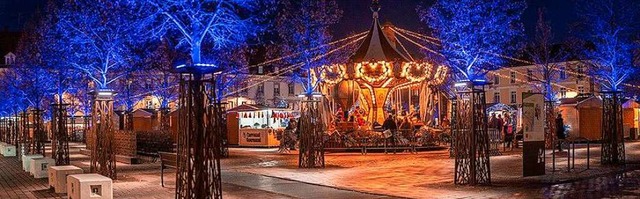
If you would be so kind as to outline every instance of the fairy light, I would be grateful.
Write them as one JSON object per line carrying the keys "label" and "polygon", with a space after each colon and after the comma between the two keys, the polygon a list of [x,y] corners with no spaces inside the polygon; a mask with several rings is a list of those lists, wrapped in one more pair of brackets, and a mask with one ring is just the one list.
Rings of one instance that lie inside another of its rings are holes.
{"label": "fairy light", "polygon": [[393,29],[392,29],[395,33],[399,35],[403,38],[417,46],[422,49],[424,49],[434,54],[444,57],[442,54],[420,44],[409,38],[403,34]]}
{"label": "fairy light", "polygon": [[438,67],[433,79],[433,85],[440,85],[444,83],[447,77],[448,71],[449,73],[449,69],[447,66],[441,65]]}
{"label": "fairy light", "polygon": [[389,78],[391,71],[391,62],[379,61],[377,62],[365,62],[357,63],[356,66],[357,76],[371,83],[373,83],[381,81],[386,79]]}
{"label": "fairy light", "polygon": [[[305,63],[300,63],[288,66],[285,70],[278,72],[272,73],[269,75],[264,75],[261,79],[261,80],[253,84],[247,86],[228,93],[225,97],[234,95],[250,88],[271,80],[279,76],[284,74],[295,70],[305,65],[303,64]],[[365,38],[365,36],[362,36],[337,48],[331,50],[326,53],[317,56],[310,60],[312,61],[316,61],[324,57],[334,53],[351,45]]]}
{"label": "fairy light", "polygon": [[[331,46],[335,44],[343,42],[351,39],[360,37],[364,36],[367,32],[366,31],[338,40],[322,45],[310,49],[307,51],[313,51],[327,46]],[[272,59],[258,64],[251,65],[247,66],[250,67],[248,68],[261,66],[273,63],[288,58],[302,54],[299,52],[291,54],[281,57]]]}
{"label": "fairy light", "polygon": [[324,83],[331,84],[336,84],[343,80],[345,76],[346,70],[345,65],[341,64],[332,64],[334,65],[323,66],[322,71],[320,75],[320,77]]}
{"label": "fairy light", "polygon": [[420,82],[425,80],[432,75],[431,74],[433,68],[432,64],[426,63],[408,62],[403,64],[403,68],[401,75],[407,79],[412,82]]}

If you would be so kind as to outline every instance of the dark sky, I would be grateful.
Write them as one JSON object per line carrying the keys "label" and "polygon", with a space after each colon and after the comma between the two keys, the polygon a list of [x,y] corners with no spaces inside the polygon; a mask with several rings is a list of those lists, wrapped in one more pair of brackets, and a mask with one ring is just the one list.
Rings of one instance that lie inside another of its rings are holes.
{"label": "dark sky", "polygon": [[[531,36],[534,34],[535,24],[537,20],[537,10],[540,8],[545,8],[547,12],[546,18],[551,22],[552,28],[558,40],[564,39],[567,35],[569,25],[576,21],[574,0],[527,0],[528,6],[524,14],[523,19],[527,36]],[[428,25],[420,21],[416,9],[417,6],[423,4],[430,5],[435,1],[431,0],[380,0],[381,7],[380,18],[382,23],[389,21],[400,28],[416,31],[424,32]],[[343,16],[339,24],[335,25],[334,34],[334,38],[343,38],[350,33],[362,32],[370,28],[372,15],[370,10],[371,0],[337,0],[339,6],[344,12]]]}
{"label": "dark sky", "polygon": [[[542,7],[547,8],[547,19],[551,21],[555,34],[559,40],[563,39],[567,36],[568,26],[576,20],[573,0],[527,0],[528,6],[523,18],[528,37],[532,35],[535,27],[535,23],[537,19],[537,10]],[[401,28],[423,32],[426,28],[426,24],[420,21],[416,12],[416,7],[421,4],[431,4],[434,0],[380,0],[381,6],[381,12],[380,14],[381,22],[389,21]],[[339,6],[344,12],[343,16],[339,24],[334,27],[334,36],[336,39],[343,38],[350,33],[361,32],[366,30],[370,27],[371,21],[371,12],[369,8],[372,0],[337,0]],[[8,28],[11,30],[19,30],[37,7],[43,6],[46,0],[0,0],[0,28]]]}

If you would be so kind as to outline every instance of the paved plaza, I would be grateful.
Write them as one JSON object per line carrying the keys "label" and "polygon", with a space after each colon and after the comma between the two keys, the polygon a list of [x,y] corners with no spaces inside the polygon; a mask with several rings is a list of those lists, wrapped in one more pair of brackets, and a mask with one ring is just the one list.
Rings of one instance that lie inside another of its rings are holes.
{"label": "paved plaza", "polygon": [[[583,145],[576,152],[575,166],[571,171],[567,170],[566,153],[558,153],[556,171],[552,172],[551,163],[547,167],[547,176],[521,178],[522,161],[519,149],[504,152],[501,156],[491,157],[492,186],[473,187],[453,185],[453,160],[449,158],[447,149],[421,152],[414,154],[404,152],[395,154],[371,153],[364,155],[357,153],[328,153],[326,157],[327,169],[297,169],[297,153],[281,154],[275,149],[231,148],[231,157],[222,160],[223,172],[223,192],[225,198],[419,198],[607,198],[640,198],[640,171],[636,171],[640,158],[640,154],[635,152],[640,148],[640,143],[627,143],[628,161],[627,167],[600,167],[599,162],[599,147],[590,148],[591,158],[590,168],[586,169],[586,149]],[[175,185],[175,170],[169,168],[165,173],[165,188],[161,186],[160,179],[159,162],[135,165],[118,164],[118,180],[114,181],[114,198],[172,198]],[[46,179],[35,179],[21,170],[18,157],[0,157],[0,198],[66,198],[65,194],[56,194],[48,190]],[[72,164],[80,167],[87,171],[89,158],[77,152],[81,145],[72,145]],[[549,150],[546,161],[551,162]]]}

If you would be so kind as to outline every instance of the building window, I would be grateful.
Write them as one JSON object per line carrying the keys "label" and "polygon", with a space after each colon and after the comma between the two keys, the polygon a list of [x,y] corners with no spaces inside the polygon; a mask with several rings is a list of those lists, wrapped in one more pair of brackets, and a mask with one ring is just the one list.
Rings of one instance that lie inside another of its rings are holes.
{"label": "building window", "polygon": [[584,86],[578,86],[578,93],[581,94],[585,93],[585,91]]}
{"label": "building window", "polygon": [[500,78],[498,74],[494,75],[494,83],[495,85],[499,85],[500,83]]}
{"label": "building window", "polygon": [[280,96],[280,84],[281,83],[278,82],[274,83],[274,96]]}
{"label": "building window", "polygon": [[291,96],[295,95],[295,85],[293,83],[289,83],[288,86],[288,95]]}
{"label": "building window", "polygon": [[264,72],[264,67],[262,66],[258,66],[258,74],[263,74]]}
{"label": "building window", "polygon": [[493,100],[494,98],[494,103],[500,103],[500,93],[498,92],[494,92],[494,96]]}
{"label": "building window", "polygon": [[517,100],[517,96],[515,91],[512,91],[511,94],[510,98],[511,96],[511,102],[512,104],[517,103],[516,100]]}
{"label": "building window", "polygon": [[264,95],[264,83],[262,83],[258,85],[257,90],[257,95]]}
{"label": "building window", "polygon": [[527,71],[527,80],[529,81],[533,81],[533,71],[529,69]]}
{"label": "building window", "polygon": [[566,88],[560,88],[560,97],[562,98],[566,98],[567,90]]}
{"label": "building window", "polygon": [[577,78],[578,80],[582,80],[584,77],[584,67],[580,65],[580,66],[577,67]]}
{"label": "building window", "polygon": [[510,72],[510,83],[512,84],[516,83],[516,73],[514,72]]}
{"label": "building window", "polygon": [[560,79],[564,79],[568,78],[566,76],[566,68],[564,67],[560,67],[559,71],[560,73]]}

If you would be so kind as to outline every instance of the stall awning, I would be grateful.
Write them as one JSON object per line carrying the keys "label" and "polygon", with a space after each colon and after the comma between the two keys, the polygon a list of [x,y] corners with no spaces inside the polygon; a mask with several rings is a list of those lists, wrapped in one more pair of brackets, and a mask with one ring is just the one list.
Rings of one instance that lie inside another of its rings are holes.
{"label": "stall awning", "polygon": [[227,112],[242,112],[255,111],[264,110],[268,109],[268,107],[263,105],[251,104],[245,104],[238,106],[231,109],[227,110]]}

